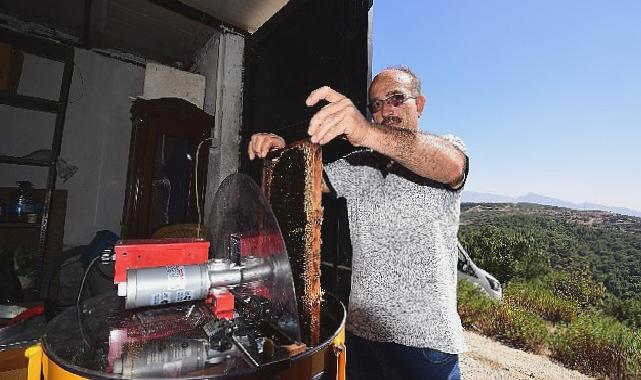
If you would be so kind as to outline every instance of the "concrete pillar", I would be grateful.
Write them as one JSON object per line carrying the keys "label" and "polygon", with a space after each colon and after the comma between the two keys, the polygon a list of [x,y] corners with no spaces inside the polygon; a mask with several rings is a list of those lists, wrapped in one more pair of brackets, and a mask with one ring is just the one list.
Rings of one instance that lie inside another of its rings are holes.
{"label": "concrete pillar", "polygon": [[225,177],[238,171],[240,155],[240,129],[242,118],[243,66],[244,40],[242,36],[222,31],[213,36],[196,54],[195,63],[197,72],[207,77],[204,110],[214,116],[213,142],[209,154],[207,186],[204,205],[204,223],[207,224],[212,203],[216,190]]}

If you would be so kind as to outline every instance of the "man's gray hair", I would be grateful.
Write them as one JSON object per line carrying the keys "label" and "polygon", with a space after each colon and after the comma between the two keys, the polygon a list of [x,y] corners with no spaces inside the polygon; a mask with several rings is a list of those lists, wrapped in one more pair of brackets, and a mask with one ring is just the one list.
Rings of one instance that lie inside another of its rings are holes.
{"label": "man's gray hair", "polygon": [[404,65],[396,65],[392,66],[388,66],[380,72],[390,70],[399,71],[405,73],[410,76],[411,80],[411,84],[414,92],[413,96],[417,96],[421,95],[421,80],[408,66]]}

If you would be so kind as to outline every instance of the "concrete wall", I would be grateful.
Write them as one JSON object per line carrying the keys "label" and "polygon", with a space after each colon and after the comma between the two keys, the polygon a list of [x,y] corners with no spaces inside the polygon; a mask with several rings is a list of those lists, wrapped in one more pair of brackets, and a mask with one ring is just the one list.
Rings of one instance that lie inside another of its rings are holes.
{"label": "concrete wall", "polygon": [[214,139],[209,155],[207,186],[204,205],[204,223],[207,224],[210,209],[216,190],[224,178],[238,171],[240,154],[240,129],[242,118],[243,67],[244,37],[229,33],[217,33],[195,54],[195,71],[207,77],[204,110],[215,116],[215,124],[213,134]]}
{"label": "concrete wall", "polygon": [[[58,179],[56,188],[68,190],[68,199],[64,243],[66,247],[88,243],[97,230],[107,229],[119,233],[125,192],[129,145],[131,132],[130,110],[131,104],[130,96],[138,96],[142,94],[144,76],[144,68],[100,55],[91,51],[76,49],[74,74],[71,86],[62,143],[61,158],[80,169],[65,183]],[[20,156],[37,149],[49,149],[53,124],[51,117],[42,113],[19,111],[6,107],[0,107],[0,122],[6,138],[0,139],[0,152]],[[37,188],[45,186],[47,169],[2,164],[0,168],[0,186],[15,186],[15,181],[23,179],[32,181]],[[50,68],[37,62],[28,62],[24,63],[37,75],[24,75],[20,86],[26,88],[50,88],[58,85],[51,75],[45,75]]]}
{"label": "concrete wall", "polygon": [[206,77],[202,75],[187,72],[154,62],[149,62],[146,64],[143,94],[144,99],[155,99],[169,97],[181,98],[194,104],[201,109],[203,109],[204,97],[205,93]]}

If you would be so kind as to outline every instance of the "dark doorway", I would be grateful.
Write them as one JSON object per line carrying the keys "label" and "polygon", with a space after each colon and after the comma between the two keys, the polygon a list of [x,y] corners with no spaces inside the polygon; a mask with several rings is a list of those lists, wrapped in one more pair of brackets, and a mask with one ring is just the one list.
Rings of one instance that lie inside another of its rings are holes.
{"label": "dark doorway", "polygon": [[[241,171],[260,181],[261,165],[257,162],[250,162],[245,154],[250,136],[258,132],[271,132],[283,136],[288,143],[307,138],[307,125],[311,116],[319,108],[307,108],[304,102],[309,93],[316,88],[327,85],[349,97],[361,112],[366,113],[368,83],[371,69],[369,60],[368,35],[368,13],[372,5],[372,0],[328,0],[324,1],[292,0],[255,33],[247,38],[245,49],[244,105],[241,150]],[[349,231],[344,202],[323,197],[323,207],[327,210],[323,222],[322,257],[323,264],[321,278],[325,289],[341,296],[342,301],[346,302],[350,284],[351,250],[349,243]],[[355,149],[342,139],[323,146],[323,163],[332,162]]]}

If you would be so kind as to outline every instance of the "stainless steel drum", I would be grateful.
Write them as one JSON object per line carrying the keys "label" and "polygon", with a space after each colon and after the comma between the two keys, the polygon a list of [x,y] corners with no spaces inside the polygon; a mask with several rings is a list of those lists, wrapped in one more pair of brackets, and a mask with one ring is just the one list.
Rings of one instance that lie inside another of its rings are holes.
{"label": "stainless steel drum", "polygon": [[42,339],[44,379],[55,380],[77,378],[100,379],[128,379],[161,378],[184,379],[286,379],[298,380],[311,379],[335,379],[343,370],[345,312],[343,305],[333,295],[325,294],[321,310],[321,344],[315,347],[309,347],[302,353],[292,357],[273,355],[276,351],[274,347],[263,346],[263,352],[272,355],[272,360],[266,360],[258,365],[248,358],[239,342],[234,341],[227,351],[220,352],[210,349],[210,340],[203,327],[213,319],[207,308],[201,303],[185,303],[160,307],[125,311],[123,299],[112,295],[97,296],[86,301],[81,315],[75,308],[68,309],[50,322]]}

